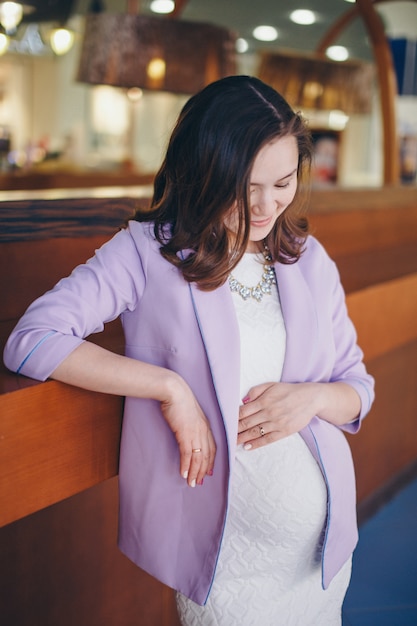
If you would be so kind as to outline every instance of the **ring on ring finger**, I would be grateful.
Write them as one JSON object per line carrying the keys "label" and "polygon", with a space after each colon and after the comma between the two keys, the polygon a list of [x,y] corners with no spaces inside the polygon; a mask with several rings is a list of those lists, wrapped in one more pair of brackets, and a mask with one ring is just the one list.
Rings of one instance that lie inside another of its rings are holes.
{"label": "ring on ring finger", "polygon": [[200,448],[194,448],[196,449],[192,449],[192,453],[199,453],[203,450]]}
{"label": "ring on ring finger", "polygon": [[265,435],[265,431],[262,425],[259,425],[259,430],[261,438],[262,437]]}

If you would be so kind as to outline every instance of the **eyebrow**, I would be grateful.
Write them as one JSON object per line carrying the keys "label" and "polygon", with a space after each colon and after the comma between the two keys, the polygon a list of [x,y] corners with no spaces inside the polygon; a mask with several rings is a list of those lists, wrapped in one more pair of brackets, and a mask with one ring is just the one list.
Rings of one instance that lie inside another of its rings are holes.
{"label": "eyebrow", "polygon": [[[294,173],[296,173],[298,169],[298,167],[286,175],[275,181],[275,184],[279,183],[294,175]],[[258,185],[261,184],[253,181],[250,181],[249,185]]]}
{"label": "eyebrow", "polygon": [[290,177],[296,173],[298,169],[298,167],[297,167],[288,174],[281,178],[276,181],[276,182],[280,182]]}

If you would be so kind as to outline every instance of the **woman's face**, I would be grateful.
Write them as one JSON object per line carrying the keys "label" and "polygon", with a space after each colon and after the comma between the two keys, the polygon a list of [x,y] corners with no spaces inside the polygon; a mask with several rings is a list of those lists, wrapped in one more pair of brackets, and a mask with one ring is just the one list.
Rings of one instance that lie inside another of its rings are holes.
{"label": "woman's face", "polygon": [[[256,252],[263,248],[260,244],[272,230],[277,219],[285,210],[294,198],[297,187],[297,174],[299,153],[296,139],[292,136],[285,136],[265,145],[256,156],[250,176],[250,211],[251,215],[249,240],[247,252]],[[226,226],[233,232],[237,231],[238,212],[232,210],[226,221]]]}

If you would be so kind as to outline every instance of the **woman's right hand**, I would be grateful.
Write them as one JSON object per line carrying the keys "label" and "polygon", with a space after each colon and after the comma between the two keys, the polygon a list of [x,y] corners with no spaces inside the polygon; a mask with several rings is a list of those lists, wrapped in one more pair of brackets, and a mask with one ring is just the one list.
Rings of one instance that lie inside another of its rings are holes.
{"label": "woman's right hand", "polygon": [[150,398],[159,401],[164,417],[175,436],[179,446],[181,475],[186,478],[190,487],[202,483],[205,476],[212,474],[213,470],[216,447],[209,423],[189,386],[181,376],[174,372],[165,368],[113,353],[86,340],[69,354],[54,371],[51,377],[57,380],[86,389],[100,392],[140,398]]}
{"label": "woman's right hand", "polygon": [[188,483],[192,487],[203,484],[203,480],[206,475],[211,476],[213,472],[214,462],[216,451],[216,446],[209,423],[194,395],[187,383],[179,375],[174,375],[168,386],[168,397],[161,401],[161,409],[164,417],[175,436],[179,447],[180,457],[180,469],[181,475]]}

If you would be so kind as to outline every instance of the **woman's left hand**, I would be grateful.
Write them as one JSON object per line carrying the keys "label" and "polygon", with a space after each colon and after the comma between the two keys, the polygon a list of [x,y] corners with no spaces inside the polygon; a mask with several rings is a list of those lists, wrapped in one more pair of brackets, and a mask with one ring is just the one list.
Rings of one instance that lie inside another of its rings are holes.
{"label": "woman's left hand", "polygon": [[260,447],[298,432],[306,426],[317,413],[318,403],[318,396],[321,391],[321,385],[316,383],[267,383],[253,387],[244,400],[244,404],[240,407],[238,431],[238,444],[243,444],[247,449]]}

